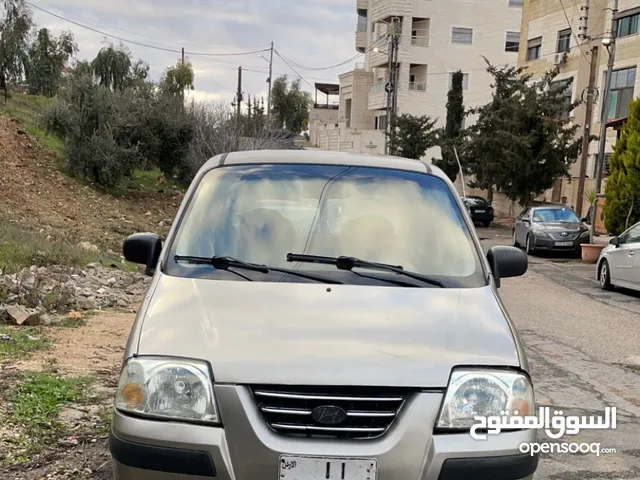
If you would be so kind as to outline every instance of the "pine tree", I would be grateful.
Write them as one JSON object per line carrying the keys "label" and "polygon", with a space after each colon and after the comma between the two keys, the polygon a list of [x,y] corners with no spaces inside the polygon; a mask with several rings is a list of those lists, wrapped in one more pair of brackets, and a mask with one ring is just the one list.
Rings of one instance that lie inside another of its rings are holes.
{"label": "pine tree", "polygon": [[604,212],[605,226],[608,232],[614,235],[619,235],[629,226],[640,221],[640,98],[631,101],[628,119],[617,142],[609,163],[610,167],[610,175],[607,180],[605,190],[605,199]]}
{"label": "pine tree", "polygon": [[446,106],[447,110],[446,121],[444,129],[440,133],[441,139],[440,143],[442,158],[434,161],[435,165],[442,169],[451,180],[455,181],[459,171],[458,163],[455,154],[454,147],[460,149],[460,139],[463,128],[463,122],[465,114],[463,99],[463,85],[464,75],[460,70],[452,74],[452,84],[448,93]]}

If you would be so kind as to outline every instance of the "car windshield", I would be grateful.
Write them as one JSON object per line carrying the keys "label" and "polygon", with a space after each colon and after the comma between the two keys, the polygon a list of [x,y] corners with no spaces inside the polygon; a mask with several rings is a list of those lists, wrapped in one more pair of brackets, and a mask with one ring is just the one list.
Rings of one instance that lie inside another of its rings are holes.
{"label": "car windshield", "polygon": [[472,237],[449,187],[442,179],[432,175],[391,169],[300,164],[261,164],[236,166],[230,165],[211,170],[201,179],[177,230],[166,271],[170,275],[189,276],[202,274],[202,266],[172,260],[175,255],[202,256],[229,256],[246,262],[310,271],[336,272],[335,266],[315,263],[288,263],[286,253],[300,253],[333,257],[350,256],[369,261],[402,266],[406,270],[434,277],[445,277],[462,286],[479,286],[487,283]]}
{"label": "car windshield", "polygon": [[469,205],[474,206],[484,206],[488,205],[486,201],[484,199],[473,197],[466,197],[465,200]]}
{"label": "car windshield", "polygon": [[544,208],[540,209],[535,209],[533,217],[533,221],[538,222],[558,222],[575,223],[580,221],[574,211],[569,208],[549,208],[547,209]]}

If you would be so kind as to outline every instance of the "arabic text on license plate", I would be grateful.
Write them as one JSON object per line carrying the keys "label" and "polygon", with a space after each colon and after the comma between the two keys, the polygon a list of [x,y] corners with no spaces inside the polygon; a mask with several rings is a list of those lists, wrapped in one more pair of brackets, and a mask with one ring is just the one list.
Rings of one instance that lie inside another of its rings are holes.
{"label": "arabic text on license plate", "polygon": [[570,241],[567,241],[563,242],[555,242],[555,245],[558,246],[563,247],[568,246],[572,246],[573,244],[574,243]]}
{"label": "arabic text on license plate", "polygon": [[377,480],[377,459],[344,458],[326,457],[309,457],[299,456],[283,455],[280,458],[279,473],[279,480]]}
{"label": "arabic text on license plate", "polygon": [[480,210],[476,209],[475,212],[478,213],[484,213],[487,211],[483,210]]}

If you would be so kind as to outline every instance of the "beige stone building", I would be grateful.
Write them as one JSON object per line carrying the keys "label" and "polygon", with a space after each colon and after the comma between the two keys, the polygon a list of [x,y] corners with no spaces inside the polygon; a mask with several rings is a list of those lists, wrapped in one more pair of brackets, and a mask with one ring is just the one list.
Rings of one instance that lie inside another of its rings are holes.
{"label": "beige stone building", "polygon": [[[605,81],[609,54],[601,40],[610,34],[613,0],[590,0],[588,11],[584,0],[524,0],[518,62],[537,78],[558,64],[560,69],[558,80],[567,81],[567,94],[573,100],[586,98],[590,69],[591,47],[598,46],[596,86],[598,90],[591,127],[591,134],[599,135],[601,123]],[[628,114],[628,103],[637,95],[640,79],[637,70],[640,57],[640,3],[636,0],[620,0],[617,14],[616,51],[609,106],[605,116],[608,125],[605,154],[605,176],[608,170],[607,161],[615,143],[617,133],[615,129]],[[558,181],[555,187],[544,196],[545,200],[566,203],[575,207],[580,200],[577,195],[580,159],[571,168],[571,180]],[[595,187],[598,140],[589,144],[586,189]],[[572,121],[584,127],[586,109],[584,103],[569,113]],[[587,211],[587,203],[583,202],[583,213]]]}
{"label": "beige stone building", "polygon": [[[355,50],[363,55],[361,63],[354,69],[339,76],[338,115],[325,121],[321,111],[326,108],[316,101],[311,109],[310,132],[311,144],[323,149],[374,154],[384,154],[385,142],[387,95],[384,87],[389,81],[389,28],[395,21],[399,31],[398,74],[396,89],[398,114],[428,115],[437,120],[437,126],[443,126],[446,115],[446,104],[452,72],[463,71],[464,102],[467,107],[482,105],[491,99],[491,77],[486,71],[485,57],[495,64],[515,64],[518,58],[521,12],[524,0],[354,0]],[[426,158],[431,158],[433,152],[427,152]]]}

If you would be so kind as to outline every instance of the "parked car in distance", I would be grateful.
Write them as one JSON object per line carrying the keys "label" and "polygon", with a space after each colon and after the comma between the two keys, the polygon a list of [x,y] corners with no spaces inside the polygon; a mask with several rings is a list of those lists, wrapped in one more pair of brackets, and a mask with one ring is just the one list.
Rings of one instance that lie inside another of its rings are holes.
{"label": "parked car in distance", "polygon": [[544,204],[526,208],[516,219],[512,232],[512,244],[517,247],[523,246],[527,254],[531,254],[537,251],[553,251],[564,252],[579,255],[581,251],[581,244],[589,242],[589,227],[580,221],[573,209],[565,205],[549,204]]}
{"label": "parked car in distance", "polygon": [[640,291],[640,222],[628,229],[618,237],[613,237],[610,242],[601,252],[597,264],[597,275],[601,288],[609,290],[615,287],[620,287]]}
{"label": "parked car in distance", "polygon": [[[536,412],[530,369],[522,343],[497,291],[504,278],[523,275],[529,266],[526,254],[511,246],[493,246],[484,254],[477,234],[451,181],[439,168],[407,159],[316,151],[239,151],[214,157],[200,169],[185,196],[165,242],[154,233],[133,234],[123,243],[124,258],[144,266],[153,279],[128,338],[115,399],[110,444],[115,480],[265,479],[436,480],[459,478],[530,479],[538,466],[538,453],[522,453],[521,444],[536,442],[536,429],[516,427]],[[471,435],[477,416],[506,418],[520,422],[480,440]]]}
{"label": "parked car in distance", "polygon": [[494,210],[484,198],[477,196],[467,196],[461,198],[467,207],[474,224],[479,224],[486,228],[490,226],[494,219]]}

